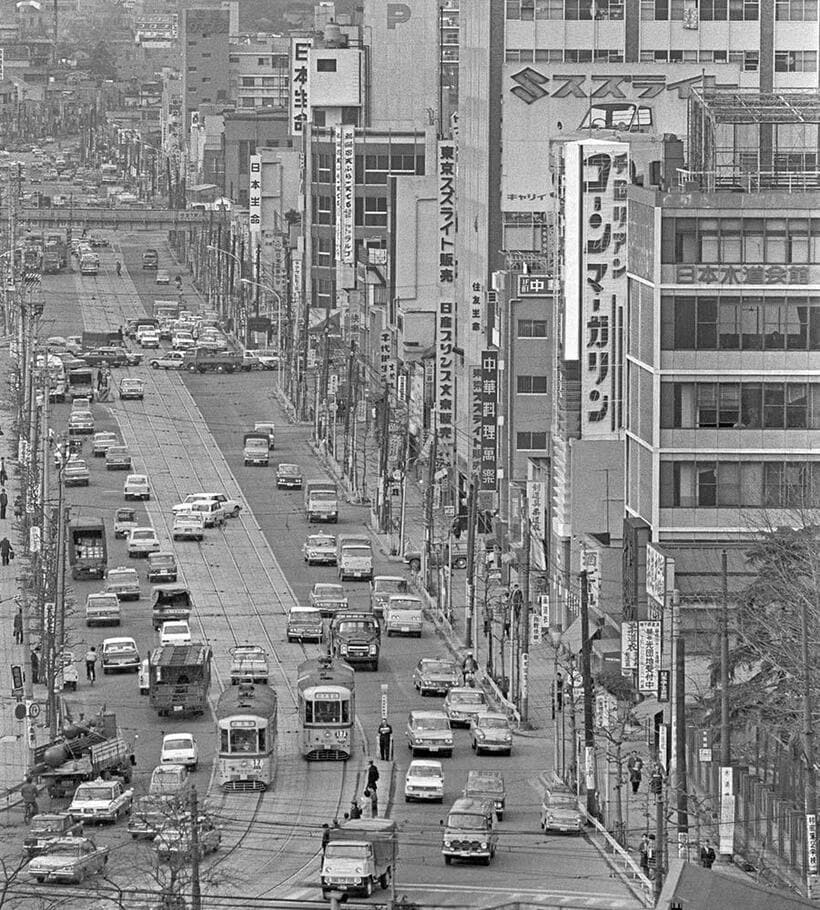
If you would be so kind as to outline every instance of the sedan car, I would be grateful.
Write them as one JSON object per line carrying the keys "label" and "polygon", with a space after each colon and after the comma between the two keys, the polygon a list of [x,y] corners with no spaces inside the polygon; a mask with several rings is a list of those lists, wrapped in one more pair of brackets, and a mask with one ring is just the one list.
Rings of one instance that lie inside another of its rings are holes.
{"label": "sedan car", "polygon": [[70,415],[68,423],[68,431],[70,436],[77,435],[89,435],[93,434],[95,425],[93,416],[90,411],[86,411],[74,410]]}
{"label": "sedan car", "polygon": [[127,357],[123,348],[111,346],[102,347],[81,352],[80,356],[89,366],[96,367],[107,365],[111,367],[121,367],[127,365]]}
{"label": "sedan car", "polygon": [[444,794],[444,775],[441,762],[434,760],[413,760],[410,764],[405,777],[404,792],[406,802],[413,800],[419,800],[443,802]]}
{"label": "sedan car", "polygon": [[132,460],[131,455],[127,447],[123,445],[113,445],[108,448],[105,454],[105,465],[107,470],[131,470],[132,466]]}
{"label": "sedan car", "polygon": [[125,377],[120,381],[119,388],[119,398],[122,400],[144,400],[144,384],[141,379],[132,377]]}
{"label": "sedan car", "polygon": [[172,733],[164,736],[161,748],[160,760],[161,764],[180,764],[185,765],[194,771],[198,768],[198,747],[195,737],[189,733]]}
{"label": "sedan car", "polygon": [[336,538],[331,534],[307,534],[302,548],[303,556],[308,565],[336,565]]}
{"label": "sedan car", "polygon": [[134,639],[129,637],[116,637],[103,640],[101,660],[103,673],[107,674],[121,671],[138,672],[140,667],[141,659]]}
{"label": "sedan car", "polygon": [[191,332],[185,331],[176,331],[172,336],[171,340],[173,349],[178,351],[182,351],[194,348],[196,345],[196,341]]}
{"label": "sedan car", "polygon": [[437,658],[420,658],[413,672],[413,685],[422,696],[429,694],[446,695],[453,687],[461,685],[461,675],[455,661]]}
{"label": "sedan car", "polygon": [[160,542],[153,527],[145,526],[140,526],[132,529],[129,535],[127,545],[127,552],[129,557],[138,558],[143,557],[147,558],[148,554],[160,551]]}
{"label": "sedan car", "polygon": [[585,819],[579,808],[578,800],[575,794],[568,790],[556,788],[551,790],[546,789],[542,803],[540,817],[540,827],[545,833],[556,832],[581,835],[584,829]]}
{"label": "sedan car", "polygon": [[120,441],[116,433],[105,431],[94,434],[92,446],[93,455],[96,457],[104,457],[109,447],[119,445]]}
{"label": "sedan car", "polygon": [[141,593],[139,576],[135,569],[121,566],[107,570],[105,592],[115,594],[119,600],[132,600],[139,599]]}
{"label": "sedan car", "polygon": [[146,500],[150,499],[150,488],[147,476],[143,474],[130,474],[126,479],[123,490],[125,499],[137,499]]}
{"label": "sedan car", "polygon": [[483,714],[478,714],[471,719],[470,726],[471,747],[477,755],[487,752],[500,752],[510,756],[512,749],[512,729],[506,715],[500,712],[489,711]]}
{"label": "sedan car", "polygon": [[282,463],[278,465],[276,475],[276,485],[278,489],[284,488],[291,489],[301,489],[303,484],[303,476],[301,468],[298,465],[289,463]]}
{"label": "sedan car", "polygon": [[88,486],[90,481],[90,472],[85,460],[78,458],[71,458],[65,465],[63,469],[63,481],[66,486]]}
{"label": "sedan car", "polygon": [[205,502],[212,501],[218,503],[222,508],[226,517],[237,518],[242,508],[242,504],[236,500],[228,498],[224,493],[213,493],[201,492],[196,493],[188,494],[182,502],[175,504],[172,508],[172,512],[175,514],[182,512],[190,511],[189,507],[196,502]]}
{"label": "sedan car", "polygon": [[24,838],[23,851],[29,859],[44,852],[58,840],[65,837],[81,837],[83,833],[82,822],[77,822],[66,812],[39,813],[33,817],[28,834]]}
{"label": "sedan car", "polygon": [[195,512],[185,511],[175,513],[172,531],[172,538],[174,541],[179,540],[191,540],[202,541],[204,538],[205,530],[204,515]]}
{"label": "sedan car", "polygon": [[[181,820],[179,824],[164,827],[156,837],[153,843],[159,860],[177,863],[184,861],[190,862],[193,851],[192,837],[190,821]],[[198,844],[197,851],[199,860],[205,855],[218,850],[221,842],[221,833],[212,820],[206,816],[200,816],[198,823]]]}
{"label": "sedan car", "polygon": [[24,871],[38,882],[56,881],[81,883],[87,876],[97,874],[104,870],[108,861],[109,847],[98,847],[90,838],[80,837],[64,837],[55,841],[42,853],[31,860]]}
{"label": "sedan car", "polygon": [[279,356],[277,352],[269,349],[256,349],[253,353],[257,360],[260,362],[262,369],[269,370],[273,370],[277,369],[279,362]]}
{"label": "sedan car", "polygon": [[345,609],[350,605],[342,584],[317,582],[313,586],[309,597],[310,605],[320,610],[323,617],[332,617],[337,612]]}
{"label": "sedan car", "polygon": [[162,269],[157,269],[155,283],[161,285],[168,285],[170,282],[170,275],[168,270]]}
{"label": "sedan car", "polygon": [[160,632],[160,645],[173,644],[178,645],[191,644],[192,640],[190,628],[188,622],[184,620],[174,620],[163,623]]}
{"label": "sedan car", "polygon": [[445,699],[443,707],[452,725],[469,726],[472,718],[482,713],[486,713],[489,709],[487,698],[482,690],[468,687],[450,688]]}
{"label": "sedan car", "polygon": [[183,351],[169,351],[149,360],[150,366],[154,369],[177,370],[182,369],[185,359]]}
{"label": "sedan car", "polygon": [[160,336],[158,331],[145,331],[140,334],[138,339],[140,346],[145,349],[158,349],[160,346]]}
{"label": "sedan car", "polygon": [[81,783],[76,788],[68,810],[73,818],[87,822],[115,822],[130,811],[133,800],[133,790],[125,788],[123,782],[117,779],[105,779],[99,778]]}

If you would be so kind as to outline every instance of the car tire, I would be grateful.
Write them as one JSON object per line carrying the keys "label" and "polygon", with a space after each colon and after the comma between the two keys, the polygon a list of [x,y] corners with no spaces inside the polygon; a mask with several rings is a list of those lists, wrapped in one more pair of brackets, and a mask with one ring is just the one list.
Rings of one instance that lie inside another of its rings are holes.
{"label": "car tire", "polygon": [[452,861],[452,857],[445,854],[444,859],[445,865],[450,865]]}
{"label": "car tire", "polygon": [[156,360],[151,362],[151,367],[155,370],[159,369],[159,364]]}
{"label": "car tire", "polygon": [[482,865],[489,866],[492,859],[492,854],[481,858]]}
{"label": "car tire", "polygon": [[191,766],[191,768],[192,772],[196,772],[198,768],[198,762],[194,762]]}

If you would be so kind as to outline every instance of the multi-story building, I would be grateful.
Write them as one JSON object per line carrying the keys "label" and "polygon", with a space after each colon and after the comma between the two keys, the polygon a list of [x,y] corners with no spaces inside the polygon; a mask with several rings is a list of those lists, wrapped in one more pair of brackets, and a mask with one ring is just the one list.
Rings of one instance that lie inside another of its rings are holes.
{"label": "multi-story building", "polygon": [[268,35],[250,35],[232,38],[229,54],[230,78],[229,97],[238,109],[272,108],[287,111],[290,98],[289,76],[291,39],[287,37]]}
{"label": "multi-story building", "polygon": [[[738,3],[597,3],[568,0],[492,0],[461,6],[459,31],[458,208],[458,346],[465,351],[457,382],[455,459],[463,480],[470,475],[471,375],[486,348],[492,346],[489,314],[494,272],[525,266],[537,272],[541,262],[561,270],[565,248],[560,169],[556,165],[556,148],[570,140],[602,138],[632,146],[637,138],[658,141],[666,133],[685,136],[691,87],[708,84],[768,91],[817,86],[817,12],[813,5]],[[607,381],[614,382],[605,416],[594,411],[596,389],[589,376],[589,335],[596,331],[595,345],[604,343],[596,323],[590,324],[595,304],[584,273],[570,290],[582,345],[576,344],[573,360],[557,349],[559,362],[548,365],[547,372],[559,370],[553,414],[545,411],[521,441],[538,448],[511,452],[498,483],[501,515],[514,521],[514,501],[522,457],[550,462],[553,506],[552,577],[568,578],[579,570],[583,535],[595,533],[619,548],[621,531],[612,520],[613,510],[622,510],[623,422],[621,329],[614,323],[596,360],[596,369],[606,360]],[[481,333],[471,331],[470,309],[475,288],[483,296],[485,312]],[[556,283],[559,318],[551,330],[563,329],[567,293],[562,272]],[[592,527],[588,499],[612,501]],[[590,493],[589,463],[596,467],[594,492]],[[603,245],[597,223],[588,239]],[[555,591],[554,604],[562,603],[563,593]],[[740,140],[750,127],[738,126]],[[572,242],[580,241],[578,224]],[[621,300],[614,314],[625,311]]]}
{"label": "multi-story building", "polygon": [[230,86],[228,61],[232,14],[230,10],[212,6],[183,8],[180,12],[180,39],[183,60],[182,75],[182,85],[183,123],[188,127],[191,122],[191,115],[207,104],[228,104]]}

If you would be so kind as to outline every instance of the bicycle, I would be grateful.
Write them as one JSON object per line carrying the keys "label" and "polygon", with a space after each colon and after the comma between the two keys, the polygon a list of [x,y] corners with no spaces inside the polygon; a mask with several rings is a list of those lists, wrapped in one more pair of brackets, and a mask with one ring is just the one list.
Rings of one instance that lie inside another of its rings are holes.
{"label": "bicycle", "polygon": [[29,824],[35,815],[39,814],[39,808],[36,801],[32,801],[30,802],[24,802],[24,823]]}

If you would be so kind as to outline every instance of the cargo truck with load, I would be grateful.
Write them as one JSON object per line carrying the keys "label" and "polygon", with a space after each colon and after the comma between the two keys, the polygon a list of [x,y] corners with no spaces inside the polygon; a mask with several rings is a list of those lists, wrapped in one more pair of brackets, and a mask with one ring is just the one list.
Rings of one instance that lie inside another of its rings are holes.
{"label": "cargo truck with load", "polygon": [[218,372],[231,373],[248,370],[240,353],[228,350],[216,350],[208,348],[198,347],[184,352],[183,369],[193,373]]}
{"label": "cargo truck with load", "polygon": [[335,483],[324,479],[306,481],[304,488],[304,502],[305,516],[308,522],[322,521],[338,523],[338,495]]}
{"label": "cargo truck with load", "polygon": [[104,521],[100,518],[92,517],[79,517],[70,521],[68,533],[69,541],[69,563],[71,567],[72,578],[76,580],[96,578],[104,578],[107,566],[107,547]]}
{"label": "cargo truck with load", "polygon": [[89,367],[84,366],[68,370],[68,397],[72,400],[79,398],[84,398],[93,399],[94,387],[94,377],[93,370]]}
{"label": "cargo truck with load", "polygon": [[341,826],[329,828],[329,840],[325,848],[321,870],[321,884],[323,897],[328,898],[333,891],[370,897],[378,884],[383,889],[388,889],[392,877],[397,850],[395,821],[376,817],[375,819],[351,819]]}
{"label": "cargo truck with load", "polygon": [[152,622],[154,630],[158,631],[166,621],[175,621],[188,620],[193,606],[191,595],[187,587],[177,584],[161,584],[152,587]]}
{"label": "cargo truck with load", "polygon": [[101,347],[125,347],[123,333],[119,329],[107,331],[82,331],[82,344],[83,350],[89,350]]}
{"label": "cargo truck with load", "polygon": [[43,780],[51,797],[60,798],[72,795],[78,784],[95,779],[103,774],[117,776],[127,783],[131,780],[134,759],[132,750],[119,734],[115,714],[105,714],[87,724],[67,726],[59,740],[35,749],[33,771]]}
{"label": "cargo truck with load", "polygon": [[206,709],[211,676],[211,649],[202,643],[186,644],[165,644],[152,651],[148,659],[149,691],[150,705],[156,709],[160,717],[172,715],[177,716],[202,714]]}

